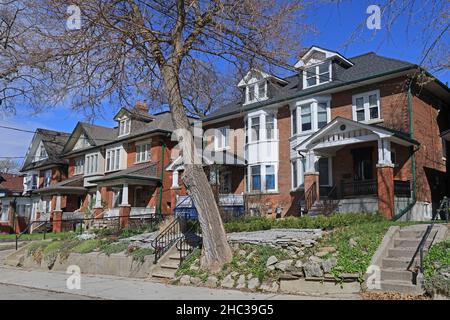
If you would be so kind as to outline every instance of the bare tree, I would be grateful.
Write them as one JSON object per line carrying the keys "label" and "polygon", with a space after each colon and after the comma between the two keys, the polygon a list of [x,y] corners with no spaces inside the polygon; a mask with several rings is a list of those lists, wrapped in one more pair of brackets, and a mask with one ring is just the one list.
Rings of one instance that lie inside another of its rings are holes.
{"label": "bare tree", "polygon": [[[126,104],[131,97],[134,101],[137,96],[164,96],[168,103],[183,151],[185,167],[184,181],[196,204],[203,235],[202,267],[216,272],[232,258],[231,252],[213,194],[201,164],[201,158],[194,146],[191,129],[186,113],[204,112],[198,106],[208,110],[215,106],[210,96],[216,90],[214,82],[209,89],[202,85],[219,78],[220,61],[236,68],[249,69],[252,65],[266,66],[276,61],[287,61],[298,49],[303,29],[290,23],[296,19],[301,8],[301,0],[286,1],[268,0],[214,0],[210,1],[190,0],[117,0],[113,1],[91,0],[22,0],[17,2],[22,11],[18,20],[22,26],[21,39],[26,39],[26,47],[19,53],[21,63],[18,73],[24,75],[32,69],[34,82],[41,85],[46,98],[55,103],[70,101],[72,107],[93,110],[107,99]],[[66,13],[71,4],[81,9],[81,29],[66,31],[66,22],[76,18],[76,10]],[[14,82],[20,90],[37,89],[24,80]],[[202,87],[203,91],[191,92],[191,85]],[[197,79],[193,84],[189,79]]]}
{"label": "bare tree", "polygon": [[20,169],[20,165],[19,162],[12,159],[3,159],[5,160],[0,160],[0,172],[3,173],[15,173]]}

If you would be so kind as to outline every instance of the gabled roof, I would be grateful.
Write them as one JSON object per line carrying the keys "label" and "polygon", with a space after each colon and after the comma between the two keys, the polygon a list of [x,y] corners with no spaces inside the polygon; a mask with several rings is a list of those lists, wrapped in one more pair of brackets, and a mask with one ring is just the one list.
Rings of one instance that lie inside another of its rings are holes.
{"label": "gabled roof", "polygon": [[264,79],[272,79],[282,84],[287,84],[287,81],[285,80],[257,69],[251,69],[251,70],[247,72],[243,79],[241,79],[237,86],[240,87],[242,87],[248,84],[248,82],[254,74],[258,74],[259,75]]}
{"label": "gabled roof", "polygon": [[[365,131],[374,134],[380,138],[390,138],[395,142],[406,145],[420,145],[416,140],[410,138],[407,133],[402,132],[388,128],[379,125],[367,124],[359,122],[338,116],[322,128],[298,144],[292,149],[299,151],[303,151],[308,150],[321,141],[321,139],[331,134],[337,135],[335,133],[343,132],[344,136],[350,133],[349,128],[354,132],[355,128],[357,132]],[[330,146],[338,145],[338,143],[334,140],[329,142]],[[329,139],[324,141],[328,143]]]}
{"label": "gabled roof", "polygon": [[353,62],[352,62],[339,53],[335,51],[333,51],[326,49],[321,48],[317,46],[312,46],[310,49],[303,53],[299,60],[295,65],[294,67],[297,68],[301,68],[306,65],[305,64],[305,60],[306,62],[313,54],[318,52],[324,54],[326,60],[327,59],[337,59],[343,62],[349,66],[353,66]]}
{"label": "gabled roof", "polygon": [[244,105],[242,101],[235,101],[217,109],[217,110],[204,117],[202,121],[209,121],[229,116],[236,115],[266,106],[278,103],[286,103],[289,101],[312,95],[324,94],[332,90],[336,91],[345,86],[354,86],[363,81],[376,81],[377,78],[386,77],[393,77],[399,74],[406,73],[411,70],[418,68],[418,66],[405,61],[389,58],[371,52],[348,59],[354,64],[347,68],[334,68],[332,76],[333,80],[323,84],[303,89],[302,75],[296,74],[284,78],[288,83],[275,92],[275,94],[265,101],[258,102],[248,105]]}
{"label": "gabled roof", "polygon": [[[69,133],[51,130],[46,129],[38,128],[35,133],[32,140],[27,152],[23,166],[20,171],[32,170],[45,167],[51,165],[65,164],[68,162],[60,157],[65,145],[69,139],[70,135]],[[32,161],[32,158],[35,153],[37,148],[42,140],[42,142],[47,153],[47,158],[43,160],[35,162]]]}
{"label": "gabled roof", "polygon": [[[117,129],[87,123],[83,122],[78,122],[71,135],[64,147],[62,151],[63,154],[67,154],[72,152],[75,145],[83,133],[91,146],[98,146],[115,140],[117,136]],[[87,149],[88,148],[77,149],[76,151]]]}
{"label": "gabled roof", "polygon": [[113,119],[117,121],[119,118],[126,114],[127,115],[131,118],[140,119],[138,120],[150,122],[154,120],[155,118],[149,114],[138,109],[134,108],[135,109],[130,109],[123,107],[116,113],[116,114]]}

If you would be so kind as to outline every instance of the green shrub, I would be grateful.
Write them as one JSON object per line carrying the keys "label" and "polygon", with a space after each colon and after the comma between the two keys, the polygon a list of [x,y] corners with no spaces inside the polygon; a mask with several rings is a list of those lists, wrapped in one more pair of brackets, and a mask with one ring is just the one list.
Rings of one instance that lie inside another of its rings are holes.
{"label": "green shrub", "polygon": [[76,253],[80,253],[83,254],[92,252],[96,249],[101,245],[101,241],[96,239],[92,239],[88,240],[85,240],[80,242],[75,246],[72,248],[72,252]]}
{"label": "green shrub", "polygon": [[225,228],[227,232],[239,232],[265,230],[277,228],[311,229],[331,230],[335,228],[370,222],[377,222],[382,221],[385,219],[378,214],[352,213],[343,213],[329,216],[324,216],[322,215],[314,217],[309,216],[299,217],[289,217],[281,219],[272,219],[261,217],[257,217],[245,218],[225,223]]}
{"label": "green shrub", "polygon": [[106,243],[104,244],[100,247],[100,251],[108,256],[112,255],[110,254],[119,253],[125,251],[128,249],[129,243],[124,241],[121,242],[110,243]]}
{"label": "green shrub", "polygon": [[436,244],[432,246],[424,260],[424,283],[425,289],[427,293],[432,294],[435,292],[448,296],[450,296],[450,280],[445,274],[450,274],[450,240],[446,240]]}

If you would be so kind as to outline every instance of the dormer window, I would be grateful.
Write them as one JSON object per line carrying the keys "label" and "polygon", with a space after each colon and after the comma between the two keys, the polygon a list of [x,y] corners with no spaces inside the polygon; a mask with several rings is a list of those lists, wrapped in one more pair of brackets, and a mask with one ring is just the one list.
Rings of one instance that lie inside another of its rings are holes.
{"label": "dormer window", "polygon": [[267,81],[263,80],[258,82],[251,84],[246,87],[246,103],[251,103],[267,99]]}
{"label": "dormer window", "polygon": [[305,67],[303,79],[304,84],[304,88],[315,86],[321,84],[331,81],[331,65],[330,61],[328,61],[309,67]]}
{"label": "dormer window", "polygon": [[120,120],[119,125],[119,136],[121,136],[128,135],[130,132],[130,124],[131,120],[129,118],[125,118],[127,119]]}

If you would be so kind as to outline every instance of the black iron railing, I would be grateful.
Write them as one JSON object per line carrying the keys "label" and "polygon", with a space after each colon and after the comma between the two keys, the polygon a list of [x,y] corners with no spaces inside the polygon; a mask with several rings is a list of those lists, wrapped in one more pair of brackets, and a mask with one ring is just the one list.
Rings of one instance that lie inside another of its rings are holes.
{"label": "black iron railing", "polygon": [[377,181],[374,179],[368,179],[370,180],[353,181],[349,182],[343,181],[341,183],[341,191],[342,197],[362,196],[367,195],[377,195]]}
{"label": "black iron railing", "polygon": [[156,264],[161,257],[182,237],[182,232],[181,219],[178,215],[164,230],[159,233],[152,243],[152,247],[154,248],[154,264]]}
{"label": "black iron railing", "polygon": [[180,265],[195,248],[201,248],[202,244],[201,230],[200,225],[198,219],[192,223],[190,227],[182,236],[178,241],[176,245],[177,248],[179,252]]}
{"label": "black iron railing", "polygon": [[409,180],[406,181],[394,180],[394,195],[398,197],[411,197],[411,184]]}

